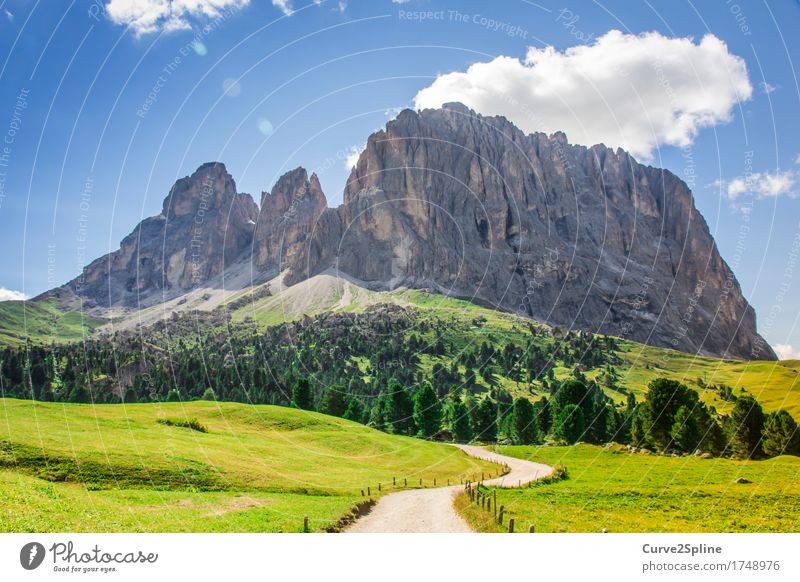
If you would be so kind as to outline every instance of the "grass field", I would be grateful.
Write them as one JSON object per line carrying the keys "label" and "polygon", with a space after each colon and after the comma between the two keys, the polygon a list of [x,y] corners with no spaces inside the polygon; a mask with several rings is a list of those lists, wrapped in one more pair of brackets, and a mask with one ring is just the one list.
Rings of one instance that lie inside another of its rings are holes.
{"label": "grass field", "polygon": [[13,345],[24,344],[27,338],[40,343],[79,341],[94,329],[102,324],[103,320],[76,311],[64,312],[59,311],[50,301],[6,301],[0,303],[0,344]]}
{"label": "grass field", "polygon": [[[449,446],[382,433],[359,424],[320,414],[278,407],[206,402],[118,405],[55,404],[3,399],[0,409],[0,531],[243,531],[300,531],[306,514],[313,531],[326,530],[362,500],[361,490],[370,487],[372,498],[401,487],[403,477],[409,484],[455,481],[496,467],[474,459]],[[207,433],[157,421],[184,422],[195,418]]]}
{"label": "grass field", "polygon": [[[785,456],[763,461],[738,461],[692,457],[645,456],[629,453],[621,447],[610,449],[588,445],[579,445],[574,447],[498,447],[501,453],[555,466],[562,465],[568,469],[568,479],[538,486],[497,490],[497,504],[505,506],[508,516],[516,518],[515,530],[527,532],[529,524],[534,524],[537,532],[598,532],[605,528],[612,532],[800,532],[800,458]],[[480,531],[503,531],[486,512],[469,505],[465,495],[456,501],[460,511]],[[751,483],[735,483],[738,478],[747,479]]]}
{"label": "grass field", "polygon": [[626,363],[620,367],[621,385],[628,388],[641,398],[649,381],[657,377],[665,377],[678,380],[701,393],[703,400],[725,413],[731,404],[722,400],[715,391],[702,388],[697,382],[699,378],[707,385],[727,384],[733,388],[735,394],[740,395],[745,390],[759,401],[764,409],[770,411],[784,408],[790,411],[796,419],[800,419],[800,362],[795,360],[773,361],[753,361],[747,362],[695,356],[671,350],[646,346],[632,342],[623,342],[621,354]]}

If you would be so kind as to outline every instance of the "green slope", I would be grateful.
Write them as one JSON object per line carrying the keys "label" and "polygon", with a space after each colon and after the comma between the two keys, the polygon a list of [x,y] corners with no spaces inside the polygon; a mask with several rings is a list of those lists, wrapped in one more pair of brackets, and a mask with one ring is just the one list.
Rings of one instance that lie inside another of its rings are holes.
{"label": "green slope", "polygon": [[51,301],[6,301],[0,303],[0,345],[23,345],[27,339],[37,343],[56,343],[80,340],[97,327],[103,324],[104,320],[76,311],[61,312]]}
{"label": "green slope", "polygon": [[[269,296],[260,296],[257,287],[254,302],[241,301],[248,291],[233,295],[228,299],[234,323],[252,318],[261,328],[328,311],[359,313],[379,303],[391,303],[416,309],[422,319],[437,319],[453,322],[446,338],[457,352],[466,347],[487,341],[501,349],[507,343],[525,344],[531,320],[485,308],[474,303],[420,290],[401,289],[390,292],[371,291],[336,277],[322,275]],[[765,361],[744,362],[697,356],[622,340],[618,354],[623,362],[615,367],[620,387],[642,398],[650,381],[658,376],[680,380],[700,392],[702,400],[725,413],[731,406],[718,389],[720,385],[730,386],[736,396],[746,391],[755,396],[767,411],[785,408],[800,420],[800,361],[769,362]],[[104,321],[74,312],[62,314],[49,302],[5,302],[0,304],[0,344],[20,344],[26,335],[37,341],[56,342],[77,340]],[[544,394],[535,383],[532,387],[508,378],[503,370],[498,370],[497,383],[516,396],[527,395],[537,398]],[[422,357],[421,368],[427,374],[436,362],[450,366],[452,353],[440,358]],[[555,367],[556,378],[563,379],[573,371],[569,368]],[[606,391],[616,401],[622,403],[625,397],[621,392]],[[597,378],[603,370],[591,369],[586,371],[587,378]],[[545,340],[555,345],[556,339]]]}
{"label": "green slope", "polygon": [[[306,514],[313,530],[327,529],[362,500],[361,491],[370,487],[372,498],[401,487],[403,478],[412,486],[459,481],[482,471],[496,471],[498,467],[472,458],[447,445],[385,434],[356,423],[320,414],[278,407],[206,402],[120,405],[51,404],[0,398],[0,531],[298,531]],[[208,432],[164,424],[158,420],[180,422],[195,418]]]}
{"label": "green slope", "polygon": [[[538,532],[598,532],[605,528],[611,532],[800,532],[800,491],[797,486],[797,478],[800,473],[800,457],[783,456],[763,461],[738,461],[692,457],[647,456],[616,447],[609,449],[588,445],[579,445],[574,447],[499,447],[503,454],[549,464],[566,466],[569,476],[566,480],[519,489],[497,490],[497,504],[504,505],[508,516],[516,518],[516,531],[526,531],[532,523]],[[480,531],[504,531],[483,511],[459,497],[457,507]],[[738,478],[745,478],[750,483],[735,483]]]}

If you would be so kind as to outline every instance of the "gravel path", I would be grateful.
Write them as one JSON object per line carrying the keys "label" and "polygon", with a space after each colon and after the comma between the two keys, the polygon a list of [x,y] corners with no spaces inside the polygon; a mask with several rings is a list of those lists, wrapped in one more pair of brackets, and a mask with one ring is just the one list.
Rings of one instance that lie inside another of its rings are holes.
{"label": "gravel path", "polygon": [[[414,489],[390,494],[380,499],[373,509],[347,529],[346,533],[469,533],[473,531],[462,517],[458,515],[453,506],[454,496],[464,487],[457,485],[455,486],[426,489]],[[456,445],[467,454],[487,460],[506,464],[511,470],[507,475],[483,482],[486,486],[513,487],[547,476],[553,471],[552,467],[494,453],[478,446],[470,445]]]}

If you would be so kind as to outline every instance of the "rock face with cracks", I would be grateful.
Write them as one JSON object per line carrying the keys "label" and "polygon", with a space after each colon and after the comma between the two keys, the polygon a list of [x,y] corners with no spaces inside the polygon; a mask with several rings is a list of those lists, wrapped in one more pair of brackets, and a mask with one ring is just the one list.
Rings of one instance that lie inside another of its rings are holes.
{"label": "rock face with cracks", "polygon": [[[382,130],[371,135],[345,186],[342,206],[328,209],[318,178],[301,167],[282,176],[270,192],[262,195],[260,212],[248,194],[237,194],[234,183],[222,164],[208,163],[174,185],[159,216],[146,219],[123,241],[119,250],[97,260],[67,287],[89,301],[102,306],[132,305],[136,297],[153,289],[186,290],[218,274],[234,261],[249,260],[255,273],[283,273],[284,284],[292,285],[331,268],[374,289],[429,288],[552,324],[629,338],[643,343],[695,353],[742,359],[775,359],[773,351],[757,333],[754,311],[743,297],[738,282],[720,254],[687,185],[670,171],[638,164],[627,152],[598,145],[587,147],[569,144],[564,134],[525,134],[503,117],[483,117],[458,103],[434,110],[403,111]],[[192,246],[199,209],[203,209],[199,252]]]}

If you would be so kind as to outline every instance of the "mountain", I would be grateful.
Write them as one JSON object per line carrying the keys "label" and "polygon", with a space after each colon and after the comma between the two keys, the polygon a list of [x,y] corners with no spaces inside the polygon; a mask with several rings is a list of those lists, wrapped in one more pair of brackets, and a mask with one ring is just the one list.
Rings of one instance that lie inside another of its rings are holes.
{"label": "mountain", "polygon": [[74,308],[78,302],[83,308],[100,313],[104,310],[142,307],[173,297],[224,272],[227,267],[250,252],[259,208],[249,194],[237,194],[235,182],[222,163],[210,162],[202,165],[190,176],[179,179],[165,198],[159,215],[144,219],[120,244],[120,249],[95,260],[86,267],[81,275],[62,287],[44,294],[36,299],[57,297],[64,304]]}
{"label": "mountain", "polygon": [[526,135],[503,117],[483,117],[457,103],[436,110],[406,111],[370,137],[345,186],[343,205],[329,209],[317,177],[301,167],[282,176],[270,192],[262,194],[260,211],[248,194],[237,194],[234,181],[220,163],[203,164],[192,176],[179,180],[166,198],[160,216],[146,219],[122,243],[120,249],[91,263],[80,278],[45,296],[76,297],[99,309],[123,309],[169,300],[203,286],[218,286],[230,271],[229,281],[240,280],[245,265],[251,276],[242,287],[278,277],[281,286],[291,286],[324,272],[342,275],[368,289],[381,291],[405,287],[434,290],[551,324],[628,338],[643,343],[694,353],[741,359],[776,359],[771,349],[757,333],[755,316],[731,270],[722,258],[686,184],[669,171],[642,165],[625,152],[598,145],[587,147],[569,144],[564,133]]}

